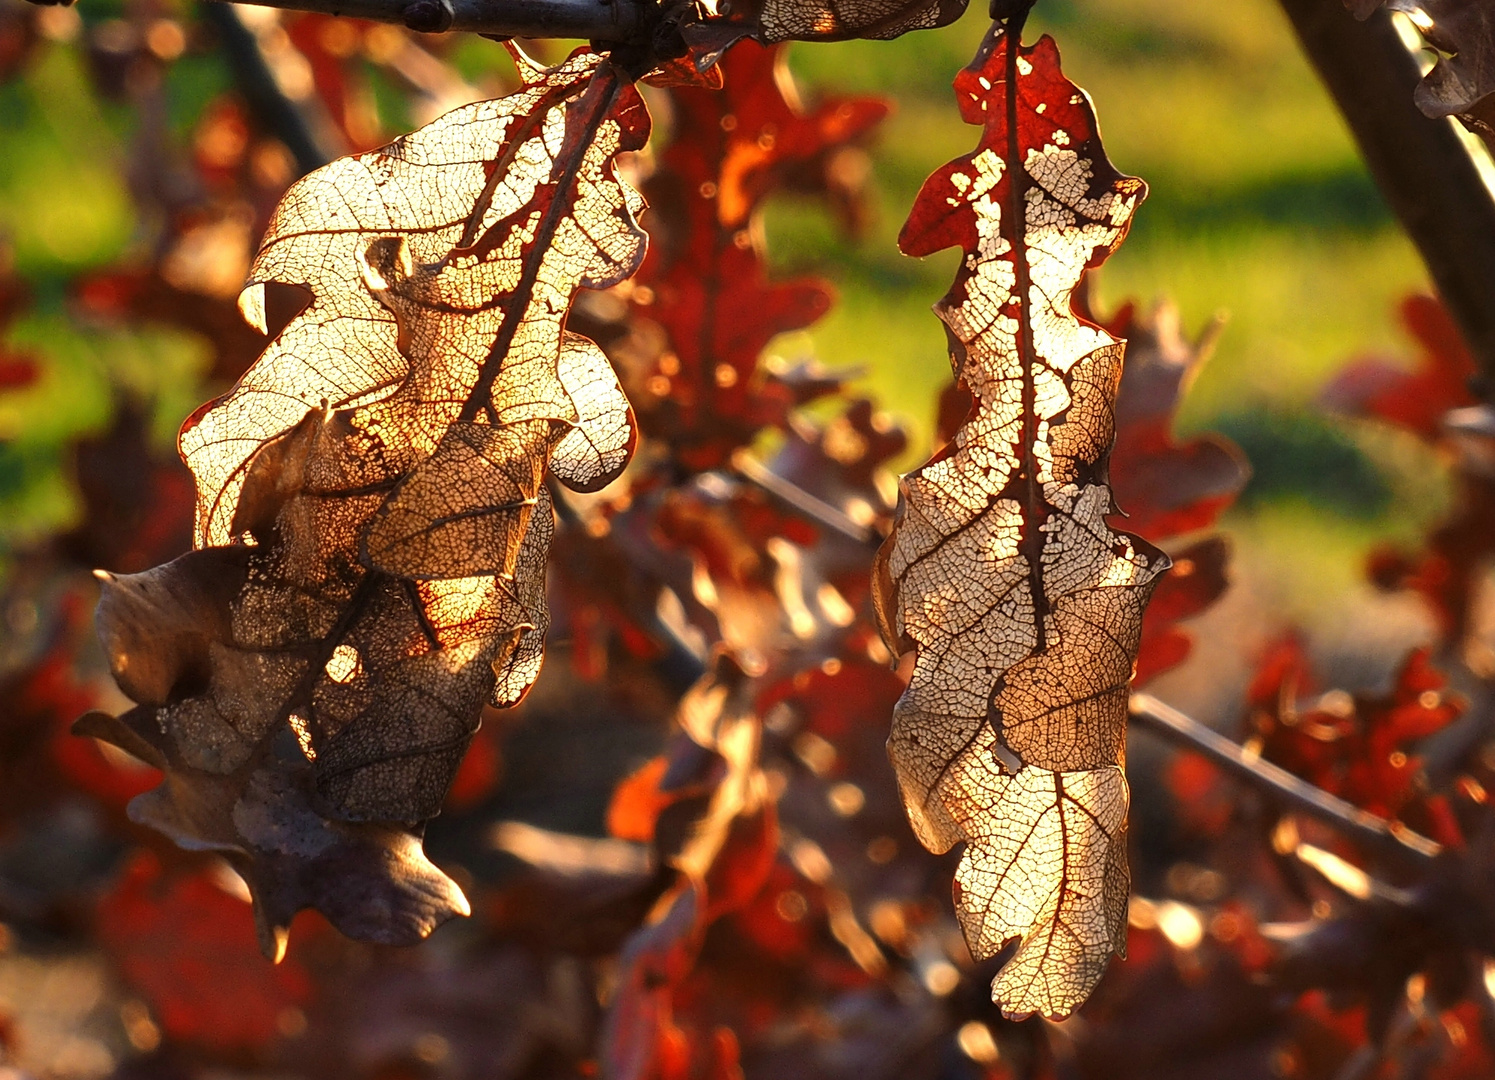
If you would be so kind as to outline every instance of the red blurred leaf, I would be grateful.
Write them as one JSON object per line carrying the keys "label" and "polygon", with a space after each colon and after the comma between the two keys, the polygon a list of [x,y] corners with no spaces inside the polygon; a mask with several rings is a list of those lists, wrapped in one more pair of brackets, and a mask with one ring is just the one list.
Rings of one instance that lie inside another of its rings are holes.
{"label": "red blurred leaf", "polygon": [[1431,441],[1440,437],[1443,418],[1449,410],[1474,404],[1476,400],[1469,388],[1469,380],[1475,373],[1475,364],[1455,324],[1441,303],[1431,296],[1412,295],[1402,301],[1400,308],[1402,323],[1423,349],[1413,370],[1390,360],[1367,356],[1351,363],[1336,375],[1321,393],[1320,400],[1328,408],[1353,415],[1375,417],[1406,428]]}
{"label": "red blurred leaf", "polygon": [[1194,342],[1184,337],[1177,308],[1164,302],[1143,317],[1127,306],[1106,327],[1115,335],[1126,339],[1126,354],[1116,406],[1116,441],[1110,456],[1110,474],[1117,504],[1125,512],[1127,529],[1154,538],[1177,536],[1213,525],[1221,512],[1233,502],[1249,478],[1249,467],[1239,449],[1221,436],[1208,434],[1177,442],[1172,433],[1175,413],[1188,386],[1211,353],[1221,324],[1215,322]]}
{"label": "red blurred leaf", "polygon": [[678,795],[660,791],[660,784],[669,765],[669,759],[662,756],[652,760],[628,777],[615,789],[607,814],[607,827],[610,834],[620,839],[645,842],[653,841],[657,818],[662,810],[677,800]]}
{"label": "red blurred leaf", "polygon": [[1160,582],[1145,613],[1134,682],[1138,686],[1183,662],[1192,651],[1192,639],[1187,632],[1178,628],[1177,623],[1201,613],[1222,596],[1229,584],[1226,574],[1229,552],[1228,542],[1222,537],[1210,537],[1174,553],[1172,570]]}
{"label": "red blurred leaf", "polygon": [[221,888],[209,870],[167,876],[152,855],[139,854],[129,863],[115,889],[100,902],[97,933],[128,983],[148,1001],[163,1031],[170,1037],[224,1051],[258,1050],[277,1038],[284,1009],[305,1005],[311,994],[311,979],[293,955],[276,967],[265,963],[260,954],[250,904]]}
{"label": "red blurred leaf", "polygon": [[[40,359],[29,350],[12,350],[3,343],[4,336],[12,322],[32,304],[32,294],[28,286],[8,270],[10,254],[8,247],[0,243],[0,391],[25,387],[36,380],[40,371]],[[29,26],[32,21],[28,13],[22,13],[19,21],[14,15],[0,14],[0,73],[4,72],[4,58],[7,31],[13,31],[21,19]]]}
{"label": "red blurred leaf", "polygon": [[138,572],[175,557],[190,548],[194,494],[192,477],[175,453],[159,451],[152,443],[145,413],[137,403],[127,399],[117,403],[113,420],[107,431],[80,439],[74,446],[74,475],[85,509],[78,524],[65,538],[66,549],[84,566],[122,572]]}
{"label": "red blurred leaf", "polygon": [[9,356],[0,355],[0,390],[15,389],[29,385],[38,378],[39,368],[36,359],[24,354],[14,354]]}
{"label": "red blurred leaf", "polygon": [[370,150],[382,141],[372,92],[355,63],[362,49],[364,33],[370,24],[344,17],[305,12],[298,13],[286,21],[286,31],[291,43],[307,62],[316,94],[345,144],[345,153]]}
{"label": "red blurred leaf", "polygon": [[673,990],[687,977],[698,951],[705,924],[705,898],[701,884],[683,874],[675,888],[661,898],[642,929],[629,940],[619,960],[618,986],[603,1033],[604,1074],[611,1080],[683,1080],[688,1074],[688,1048],[684,1037],[673,1021]]}
{"label": "red blurred leaf", "polygon": [[1307,661],[1295,639],[1287,639],[1266,656],[1249,691],[1262,755],[1335,795],[1383,817],[1406,820],[1415,829],[1431,828],[1442,833],[1440,839],[1458,846],[1464,841],[1451,817],[1432,803],[1419,777],[1423,766],[1415,751],[1417,743],[1457,720],[1466,706],[1461,698],[1445,693],[1446,677],[1431,664],[1427,649],[1413,650],[1399,669],[1389,694],[1353,696],[1337,691],[1314,698],[1305,696],[1311,684]]}
{"label": "red blurred leaf", "polygon": [[673,90],[674,124],[671,144],[660,156],[660,170],[645,190],[654,208],[647,223],[654,242],[632,295],[637,311],[664,326],[670,347],[629,387],[645,431],[670,440],[691,469],[713,468],[766,424],[778,424],[800,399],[793,386],[758,367],[760,352],[774,335],[807,326],[824,314],[832,301],[827,287],[816,281],[768,282],[753,215],[766,195],[789,184],[845,200],[859,197],[838,183],[835,155],[864,138],[889,110],[875,99],[829,99],[806,111],[791,83],[782,49],[743,42],[723,58],[724,92],[691,87]]}

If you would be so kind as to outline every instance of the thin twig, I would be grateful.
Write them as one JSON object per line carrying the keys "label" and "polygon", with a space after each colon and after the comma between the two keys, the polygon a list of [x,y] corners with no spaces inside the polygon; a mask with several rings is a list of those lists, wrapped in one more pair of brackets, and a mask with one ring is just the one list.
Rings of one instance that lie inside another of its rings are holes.
{"label": "thin twig", "polygon": [[740,450],[733,454],[731,461],[733,467],[740,475],[814,520],[839,533],[861,543],[868,543],[877,538],[871,529],[857,523],[839,509],[777,474],[745,451]]}
{"label": "thin twig", "polygon": [[1274,800],[1288,804],[1331,825],[1355,839],[1390,854],[1432,859],[1442,851],[1441,845],[1399,823],[1392,822],[1357,807],[1267,761],[1248,753],[1241,746],[1174,708],[1145,693],[1133,693],[1129,702],[1132,719],[1211,760],[1229,773],[1257,787]]}
{"label": "thin twig", "polygon": [[1343,114],[1386,201],[1417,248],[1438,291],[1460,329],[1484,376],[1479,390],[1488,400],[1495,389],[1495,202],[1449,119],[1428,119],[1416,107],[1412,97],[1421,77],[1416,61],[1402,43],[1388,11],[1380,9],[1363,22],[1356,21],[1338,0],[1280,0],[1306,53]]}
{"label": "thin twig", "polygon": [[315,12],[397,24],[419,32],[469,31],[496,37],[573,37],[615,42],[636,40],[646,27],[646,0],[254,0],[260,6]]}

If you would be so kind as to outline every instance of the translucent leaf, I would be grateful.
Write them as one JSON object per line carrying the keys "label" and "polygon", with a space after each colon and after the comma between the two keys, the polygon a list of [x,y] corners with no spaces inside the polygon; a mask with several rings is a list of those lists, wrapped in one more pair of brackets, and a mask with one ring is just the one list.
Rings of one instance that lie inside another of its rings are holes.
{"label": "translucent leaf", "polygon": [[617,154],[643,146],[649,122],[635,89],[604,59],[583,50],[506,99],[464,107],[380,150],[337,161],[298,182],[279,205],[252,269],[243,310],[261,318],[266,284],[305,286],[312,296],[232,391],[188,420],[180,445],[197,481],[199,550],[139,576],[107,579],[97,621],[114,674],[141,707],[119,721],[90,721],[99,736],[162,764],[167,782],[132,805],[132,814],[186,845],[225,852],[252,887],[266,950],[274,952],[295,909],[316,905],[349,934],[378,941],[413,941],[467,906],[458,889],[420,853],[420,824],[436,814],[487,703],[514,705],[538,676],[546,626],[544,563],[554,527],[547,477],[591,491],[623,470],[635,444],[632,412],[600,350],[563,326],[576,291],[618,283],[641,263],[645,240],[634,219],[643,199],[613,174]]}
{"label": "translucent leaf", "polygon": [[1103,155],[1087,99],[1059,71],[1057,49],[1048,37],[1024,50],[998,29],[954,83],[963,117],[985,129],[978,149],[937,171],[924,185],[899,241],[907,255],[924,255],[954,244],[966,252],[954,286],[936,309],[947,325],[957,375],[977,404],[942,456],[905,478],[899,523],[879,553],[875,575],[883,634],[895,652],[915,651],[913,678],[896,708],[889,747],[911,821],[922,841],[936,852],[967,843],[957,882],[957,909],[975,957],[991,957],[1015,937],[1022,945],[993,985],[994,997],[1010,1015],[1066,1016],[1087,997],[1111,953],[1124,948],[1126,786],[1121,773],[1127,698],[1147,598],[1168,559],[1145,542],[1107,527],[1113,501],[1105,478],[1124,343],[1072,313],[1070,299],[1083,274],[1117,246],[1146,187],[1114,171]]}

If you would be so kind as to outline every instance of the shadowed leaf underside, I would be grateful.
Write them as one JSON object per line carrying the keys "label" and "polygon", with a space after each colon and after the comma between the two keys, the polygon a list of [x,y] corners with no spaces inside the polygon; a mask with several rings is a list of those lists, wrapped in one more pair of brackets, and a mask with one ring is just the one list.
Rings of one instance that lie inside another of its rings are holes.
{"label": "shadowed leaf underside", "polygon": [[547,477],[584,491],[602,487],[622,471],[635,444],[632,411],[598,346],[564,328],[577,290],[608,287],[634,272],[642,258],[641,197],[613,174],[615,156],[645,144],[649,121],[636,91],[606,60],[583,50],[552,70],[525,68],[529,85],[511,97],[461,108],[382,149],[340,160],[304,178],[287,193],[268,228],[239,306],[261,327],[266,283],[301,285],[312,297],[229,394],[198,411],[183,428],[180,448],[197,481],[197,551],[143,574],[106,580],[97,622],[115,677],[140,707],[120,719],[94,716],[87,730],[162,766],[167,780],[131,809],[185,846],[223,851],[250,883],[266,951],[277,952],[294,911],[316,905],[352,936],[379,941],[413,941],[467,906],[458,889],[421,854],[420,823],[436,814],[486,705],[514,705],[538,675],[545,631],[544,564],[554,526]]}
{"label": "shadowed leaf underside", "polygon": [[993,997],[1009,1015],[1066,1016],[1082,1003],[1124,941],[1128,876],[1125,855],[1127,792],[1122,765],[1127,697],[1146,601],[1168,559],[1153,547],[1105,524],[1113,505],[1106,473],[1124,343],[1071,313],[1071,297],[1083,274],[1118,246],[1146,187],[1112,168],[1101,148],[1089,101],[1060,71],[1057,49],[1047,36],[1027,49],[997,29],[954,83],[963,118],[985,129],[978,149],[938,170],[924,185],[899,240],[903,252],[918,257],[954,245],[965,253],[955,284],[935,310],[946,324],[956,374],[978,405],[942,455],[905,479],[899,522],[879,554],[875,575],[883,634],[896,653],[915,652],[912,680],[895,710],[889,749],[911,821],[923,844],[938,852],[966,843],[956,882],[957,912],[975,957],[991,957],[1016,938],[1020,946],[993,983]]}

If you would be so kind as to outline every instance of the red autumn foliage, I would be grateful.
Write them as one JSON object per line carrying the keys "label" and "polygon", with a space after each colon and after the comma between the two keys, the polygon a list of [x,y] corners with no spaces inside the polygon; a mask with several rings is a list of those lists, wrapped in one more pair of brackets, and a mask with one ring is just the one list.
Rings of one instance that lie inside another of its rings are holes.
{"label": "red autumn foliage", "polygon": [[[221,1052],[254,1050],[278,1037],[286,1010],[306,1004],[312,989],[310,977],[293,956],[277,966],[266,965],[261,957],[248,904],[215,881],[211,870],[170,875],[151,855],[135,857],[98,911],[98,933],[126,979],[148,999],[165,1036],[188,1043],[202,1043]],[[233,986],[232,994],[221,993],[223,986]]]}
{"label": "red autumn foliage", "polygon": [[1437,807],[1440,796],[1427,796],[1417,788],[1422,765],[1415,748],[1423,739],[1444,729],[1461,715],[1466,705],[1459,696],[1446,693],[1447,677],[1431,664],[1428,649],[1416,649],[1404,661],[1388,694],[1353,697],[1342,692],[1314,697],[1312,673],[1299,640],[1290,637],[1267,651],[1247,695],[1253,710],[1253,728],[1262,755],[1327,791],[1386,818],[1407,820],[1445,843],[1462,844],[1462,839]]}
{"label": "red autumn foliage", "polygon": [[732,50],[722,64],[726,91],[684,87],[675,91],[672,140],[661,156],[662,169],[644,189],[654,207],[649,226],[654,242],[631,295],[636,310],[661,325],[670,343],[630,392],[645,429],[672,442],[688,467],[701,471],[720,465],[759,428],[783,424],[791,408],[824,389],[814,384],[801,387],[780,372],[759,369],[760,353],[774,335],[808,326],[826,313],[832,300],[829,287],[818,281],[769,282],[754,219],[766,195],[777,189],[804,189],[826,194],[854,220],[862,196],[841,163],[887,114],[887,104],[877,99],[830,99],[806,111],[790,86],[783,50],[745,43]]}
{"label": "red autumn foliage", "polygon": [[1405,428],[1431,441],[1440,435],[1444,417],[1450,410],[1476,404],[1469,383],[1475,372],[1474,361],[1446,309],[1433,297],[1415,294],[1402,301],[1400,312],[1403,325],[1423,350],[1413,371],[1389,359],[1374,356],[1358,359],[1342,369],[1324,389],[1320,400],[1326,407],[1350,414],[1377,418]]}

